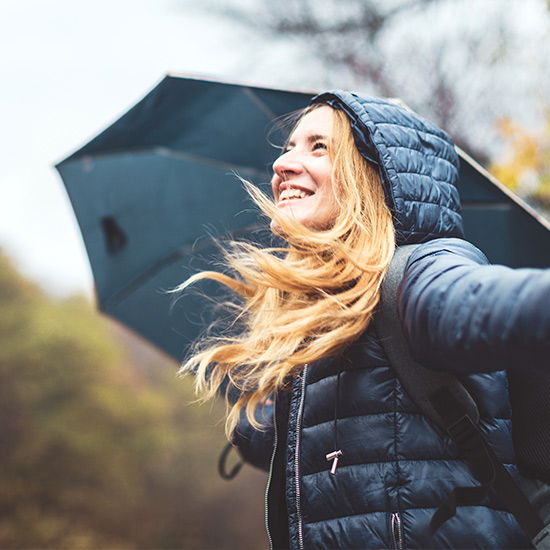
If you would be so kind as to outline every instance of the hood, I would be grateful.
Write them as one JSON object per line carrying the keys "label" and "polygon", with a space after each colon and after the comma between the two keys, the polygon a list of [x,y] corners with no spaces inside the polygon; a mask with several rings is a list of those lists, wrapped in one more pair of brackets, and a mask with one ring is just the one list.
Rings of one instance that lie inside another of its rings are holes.
{"label": "hood", "polygon": [[458,177],[458,157],[451,139],[445,132],[405,108],[386,100],[359,96],[354,93],[337,90],[319,94],[312,99],[312,103],[325,103],[336,109],[342,109],[350,119],[356,144],[362,156],[378,167],[387,203],[393,214],[397,244],[418,243],[442,237],[463,237],[462,218],[460,212],[460,200],[456,184]]}

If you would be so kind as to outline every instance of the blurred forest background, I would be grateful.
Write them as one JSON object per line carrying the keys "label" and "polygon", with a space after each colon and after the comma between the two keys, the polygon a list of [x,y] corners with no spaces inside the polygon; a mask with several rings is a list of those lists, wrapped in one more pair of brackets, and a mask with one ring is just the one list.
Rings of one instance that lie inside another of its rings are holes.
{"label": "blurred forest background", "polygon": [[197,405],[189,380],[176,378],[174,364],[121,327],[98,314],[86,298],[76,296],[61,300],[52,298],[17,272],[7,257],[0,253],[0,487],[0,548],[124,549],[129,548],[265,548],[262,493],[266,475],[247,466],[231,484],[217,476],[217,458],[225,443],[221,406]]}
{"label": "blurred forest background", "polygon": [[[221,405],[196,405],[190,380],[176,378],[176,365],[120,326],[98,314],[86,297],[53,298],[20,274],[8,257],[0,251],[0,435],[1,439],[0,548],[262,548],[267,544],[263,528],[264,474],[246,466],[232,483],[220,480],[216,471],[217,457],[224,444]],[[475,2],[463,0],[289,0],[281,4],[268,0],[226,1],[205,0],[201,4],[180,0],[181,10],[209,10],[212,17],[224,19],[250,47],[243,56],[240,80],[246,80],[246,67],[259,67],[282,87],[352,88],[376,95],[399,96],[416,111],[444,127],[464,149],[546,216],[550,211],[550,5],[544,0],[486,2],[477,13]],[[277,48],[290,53],[288,63],[270,64],[266,50]],[[523,19],[521,5],[539,6],[539,16]]]}

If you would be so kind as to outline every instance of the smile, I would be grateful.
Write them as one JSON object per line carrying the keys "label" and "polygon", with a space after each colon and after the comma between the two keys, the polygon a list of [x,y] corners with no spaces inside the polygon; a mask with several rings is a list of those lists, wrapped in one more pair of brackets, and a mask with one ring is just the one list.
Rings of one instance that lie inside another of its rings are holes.
{"label": "smile", "polygon": [[293,199],[302,199],[309,196],[313,194],[305,191],[301,189],[293,188],[289,188],[282,191],[279,196],[279,202],[282,202]]}

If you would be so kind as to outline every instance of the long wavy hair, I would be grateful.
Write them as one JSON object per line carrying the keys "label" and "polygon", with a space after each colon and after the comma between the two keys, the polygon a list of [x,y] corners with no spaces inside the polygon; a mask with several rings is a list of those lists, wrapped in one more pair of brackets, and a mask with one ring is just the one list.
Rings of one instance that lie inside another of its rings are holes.
{"label": "long wavy hair", "polygon": [[[268,400],[276,391],[287,388],[290,380],[308,364],[320,358],[335,354],[359,337],[371,320],[380,296],[380,286],[395,250],[395,238],[391,212],[386,205],[377,170],[362,157],[356,148],[347,116],[339,110],[333,110],[332,137],[327,149],[332,162],[332,179],[338,210],[331,228],[320,230],[308,228],[290,216],[282,216],[272,199],[248,182],[242,181],[257,206],[282,229],[287,246],[282,248],[261,248],[246,242],[232,242],[225,254],[232,276],[210,270],[196,274],[177,287],[174,292],[181,291],[199,279],[212,279],[228,287],[239,299],[232,305],[243,328],[239,335],[205,338],[195,345],[194,352],[182,365],[181,372],[196,374],[196,391],[207,400],[229,386],[237,399],[227,400],[226,433],[231,435],[243,408],[250,423],[258,429],[262,427],[255,413],[257,407]],[[320,105],[314,104],[304,111],[296,124],[309,112]]]}

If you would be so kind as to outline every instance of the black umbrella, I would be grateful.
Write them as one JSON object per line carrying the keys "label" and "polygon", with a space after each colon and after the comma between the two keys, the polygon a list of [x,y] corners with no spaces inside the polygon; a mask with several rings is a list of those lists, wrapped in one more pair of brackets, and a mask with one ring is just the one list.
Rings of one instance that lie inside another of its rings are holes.
{"label": "black umbrella", "polygon": [[[220,312],[205,298],[192,291],[176,301],[166,292],[195,272],[214,265],[221,256],[211,237],[246,236],[261,241],[270,237],[256,230],[260,221],[234,172],[257,184],[269,181],[271,165],[279,151],[268,143],[268,133],[281,144],[284,138],[274,122],[278,117],[307,105],[312,94],[294,92],[167,75],[154,89],[117,121],[83,147],[56,166],[65,184],[80,226],[94,276],[98,303],[101,310],[123,323],[178,360],[182,359],[189,344]],[[467,238],[484,250],[492,261],[513,266],[550,266],[550,225],[523,204],[472,160],[459,151],[462,161],[460,184]],[[209,297],[220,295],[218,285],[205,283],[200,289]]]}

